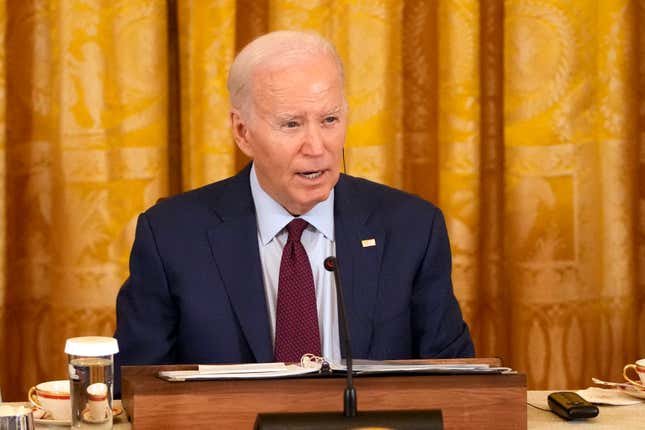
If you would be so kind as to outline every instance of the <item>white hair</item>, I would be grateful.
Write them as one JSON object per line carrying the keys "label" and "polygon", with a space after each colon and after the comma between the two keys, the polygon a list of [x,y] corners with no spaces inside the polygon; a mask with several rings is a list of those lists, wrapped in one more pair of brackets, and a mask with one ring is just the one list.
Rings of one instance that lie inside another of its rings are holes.
{"label": "white hair", "polygon": [[252,93],[253,75],[259,66],[263,67],[275,65],[279,65],[320,54],[327,55],[336,63],[341,83],[344,83],[344,74],[342,61],[335,48],[331,42],[314,32],[286,31],[275,31],[258,37],[243,48],[233,61],[229,71],[227,83],[231,106],[242,113],[248,110]]}

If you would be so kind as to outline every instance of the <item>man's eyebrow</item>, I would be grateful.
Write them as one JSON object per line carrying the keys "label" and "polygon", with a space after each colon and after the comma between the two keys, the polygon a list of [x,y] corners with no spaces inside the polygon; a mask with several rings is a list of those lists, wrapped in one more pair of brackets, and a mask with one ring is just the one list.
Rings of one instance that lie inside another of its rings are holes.
{"label": "man's eyebrow", "polygon": [[284,113],[276,113],[275,118],[279,121],[284,121],[296,119],[300,117],[301,117],[301,115],[294,113],[282,112]]}
{"label": "man's eyebrow", "polygon": [[[300,113],[286,112],[279,112],[274,115],[275,121],[286,121],[304,118],[302,117],[306,116]],[[326,110],[321,111],[320,117],[324,117],[330,115],[337,115],[341,113],[344,107],[340,106],[336,106]]]}
{"label": "man's eyebrow", "polygon": [[334,114],[339,114],[342,110],[342,106],[337,106],[339,107],[334,107],[326,111],[325,110],[324,116]]}

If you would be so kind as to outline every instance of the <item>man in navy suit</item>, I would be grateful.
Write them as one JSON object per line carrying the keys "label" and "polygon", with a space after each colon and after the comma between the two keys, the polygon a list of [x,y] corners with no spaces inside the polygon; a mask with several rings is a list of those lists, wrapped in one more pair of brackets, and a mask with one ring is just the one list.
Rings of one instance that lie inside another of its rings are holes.
{"label": "man in navy suit", "polygon": [[254,161],[234,177],[164,200],[140,215],[130,261],[130,275],[117,297],[117,386],[119,365],[185,363],[271,362],[275,360],[276,320],[279,306],[281,254],[287,240],[286,226],[297,217],[307,222],[301,240],[311,265],[321,354],[334,362],[341,359],[334,277],[322,267],[325,256],[335,255],[339,263],[354,355],[359,358],[386,359],[474,356],[473,344],[452,289],[450,247],[441,210],[417,197],[388,187],[339,173],[347,124],[347,111],[342,64],[331,43],[313,33],[273,32],[254,40],[236,57],[227,80],[231,99],[231,125],[237,146]]}

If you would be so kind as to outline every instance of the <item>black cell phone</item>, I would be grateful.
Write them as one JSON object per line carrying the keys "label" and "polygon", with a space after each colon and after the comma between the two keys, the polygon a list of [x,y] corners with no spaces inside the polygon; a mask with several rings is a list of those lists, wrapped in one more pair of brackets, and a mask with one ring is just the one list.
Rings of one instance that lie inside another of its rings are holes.
{"label": "black cell phone", "polygon": [[566,420],[585,419],[596,417],[598,415],[599,411],[598,407],[585,400],[581,396],[574,392],[553,392],[548,397],[548,403],[551,411]]}

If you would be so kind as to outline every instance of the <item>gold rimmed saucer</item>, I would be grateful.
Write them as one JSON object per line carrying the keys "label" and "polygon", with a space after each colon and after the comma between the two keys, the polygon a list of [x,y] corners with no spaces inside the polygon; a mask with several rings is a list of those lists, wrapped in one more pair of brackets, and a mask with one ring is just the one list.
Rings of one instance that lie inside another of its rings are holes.
{"label": "gold rimmed saucer", "polygon": [[71,425],[71,421],[69,420],[58,420],[45,418],[42,418],[38,419],[34,419],[35,423],[40,424],[58,426],[65,426],[69,427]]}
{"label": "gold rimmed saucer", "polygon": [[626,386],[622,385],[616,387],[617,390],[628,395],[641,399],[645,399],[645,389],[642,389],[635,386]]}
{"label": "gold rimmed saucer", "polygon": [[[43,424],[53,426],[71,426],[71,420],[57,420],[49,418],[40,418],[33,420],[38,424]],[[113,417],[116,417],[123,413],[123,409],[118,406],[112,406]]]}

